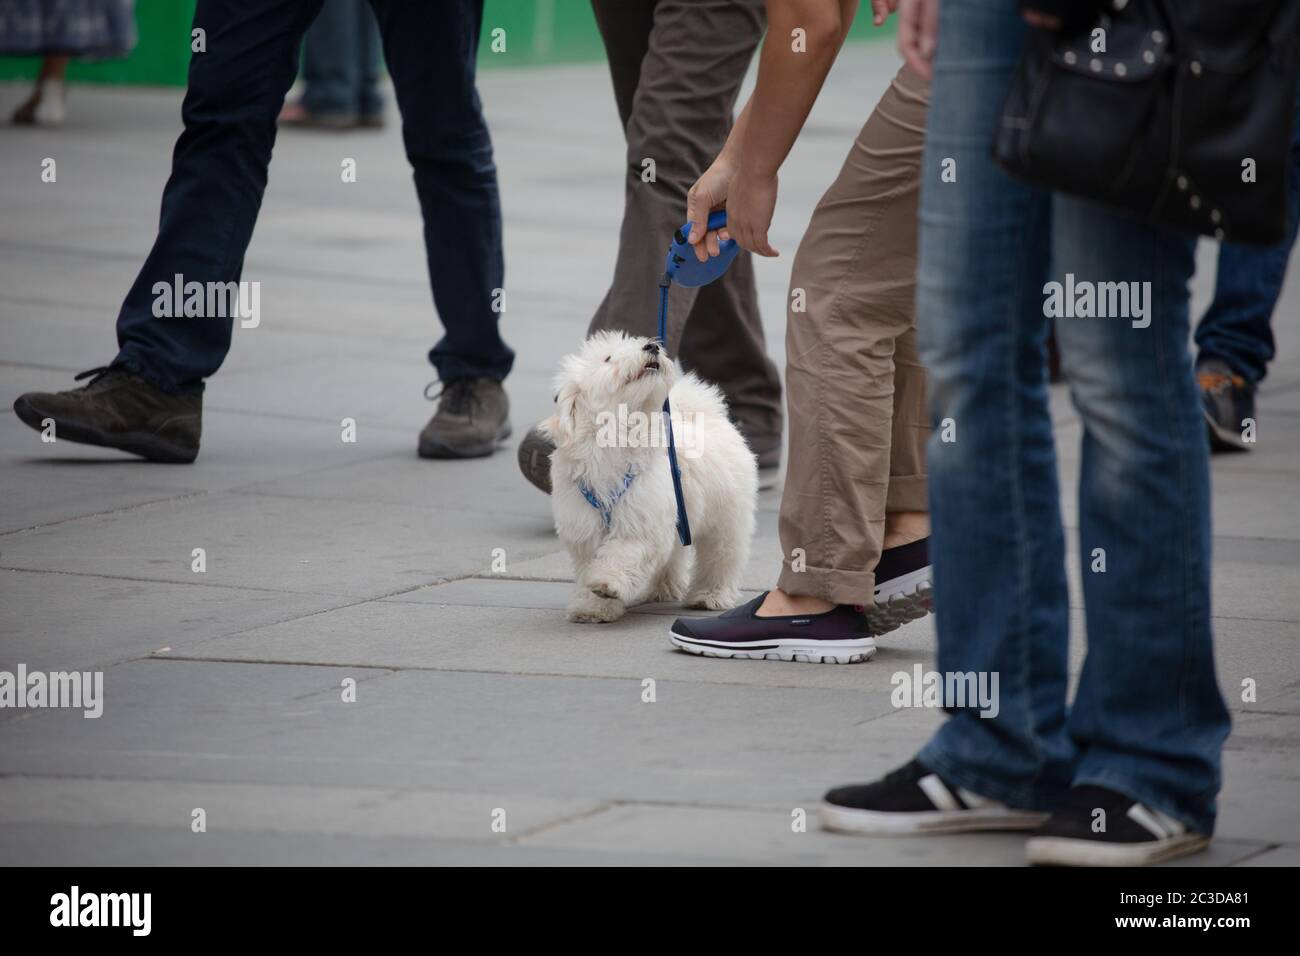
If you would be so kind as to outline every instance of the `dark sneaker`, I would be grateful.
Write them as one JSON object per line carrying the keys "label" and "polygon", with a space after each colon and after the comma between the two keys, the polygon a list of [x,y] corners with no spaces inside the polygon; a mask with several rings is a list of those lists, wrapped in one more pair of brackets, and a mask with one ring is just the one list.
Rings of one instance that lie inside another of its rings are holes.
{"label": "dark sneaker", "polygon": [[309,111],[302,103],[284,104],[277,119],[280,126],[339,131],[352,129],[358,126],[359,122],[358,114],[346,111],[332,112]]}
{"label": "dark sneaker", "polygon": [[485,378],[467,378],[447,381],[438,396],[440,406],[419,435],[419,457],[440,459],[484,457],[491,455],[512,432],[508,419],[509,403],[501,382]]}
{"label": "dark sneaker", "polygon": [[905,545],[884,550],[875,570],[874,605],[865,611],[872,635],[878,636],[896,629],[909,622],[923,617],[932,612],[932,587],[933,573],[928,554],[928,537]]}
{"label": "dark sneaker", "polygon": [[75,380],[90,379],[86,385],[72,390],[54,393],[33,392],[22,395],[14,402],[14,410],[20,420],[38,431],[45,431],[47,421],[54,422],[54,439],[119,449],[155,462],[191,463],[198,454],[201,430],[202,395],[198,393],[178,395],[165,392],[122,367],[101,367],[76,375]]}
{"label": "dark sneaker", "polygon": [[1027,843],[1027,859],[1030,864],[1070,866],[1142,866],[1201,851],[1209,845],[1209,837],[1191,830],[1179,821],[1113,790],[1095,786],[1074,787],[1044,825],[1033,833]]}
{"label": "dark sneaker", "polygon": [[875,653],[876,645],[868,630],[860,608],[842,605],[822,614],[760,617],[756,613],[766,596],[766,592],[752,601],[711,618],[678,618],[670,628],[670,639],[675,646],[690,653],[711,657],[831,663],[854,663],[867,660]]}
{"label": "dark sneaker", "polygon": [[556,445],[536,426],[532,426],[518,448],[518,463],[523,476],[535,487],[549,495],[552,489],[550,461]]}
{"label": "dark sneaker", "polygon": [[1016,809],[948,784],[915,759],[876,782],[834,788],[825,795],[819,813],[823,827],[836,832],[872,835],[912,835],[957,833],[961,832],[1035,829],[1048,818],[1048,814]]}
{"label": "dark sneaker", "polygon": [[1207,359],[1198,363],[1197,382],[1200,389],[1203,414],[1207,423],[1211,447],[1217,449],[1250,450],[1254,442],[1246,442],[1246,435],[1254,432],[1255,413],[1254,390],[1243,377],[1234,373],[1227,364],[1217,359]]}

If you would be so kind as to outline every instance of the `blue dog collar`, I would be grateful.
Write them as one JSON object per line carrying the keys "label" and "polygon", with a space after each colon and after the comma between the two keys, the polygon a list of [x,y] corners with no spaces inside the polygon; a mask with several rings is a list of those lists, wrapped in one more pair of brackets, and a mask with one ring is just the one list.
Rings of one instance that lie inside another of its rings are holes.
{"label": "blue dog collar", "polygon": [[611,496],[607,503],[584,482],[579,482],[578,489],[588,503],[600,513],[605,530],[609,530],[611,525],[613,509],[626,492],[637,474],[635,466],[629,466],[620,486]]}

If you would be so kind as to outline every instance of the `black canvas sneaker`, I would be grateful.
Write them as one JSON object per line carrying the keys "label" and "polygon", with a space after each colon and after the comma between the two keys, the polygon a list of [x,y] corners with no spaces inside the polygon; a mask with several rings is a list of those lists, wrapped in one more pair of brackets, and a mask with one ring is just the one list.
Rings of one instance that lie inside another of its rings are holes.
{"label": "black canvas sneaker", "polygon": [[911,621],[921,618],[932,612],[932,592],[933,570],[928,557],[928,537],[905,545],[884,550],[875,570],[874,606],[865,611],[871,633],[876,636],[892,631]]}
{"label": "black canvas sneaker", "polygon": [[756,615],[766,596],[765,592],[748,603],[711,618],[677,618],[670,630],[670,639],[675,646],[690,653],[711,657],[827,663],[854,663],[868,660],[875,652],[876,647],[860,607],[841,605],[821,614],[762,617]]}
{"label": "black canvas sneaker", "polygon": [[1072,789],[1047,822],[1031,836],[1027,843],[1027,859],[1030,864],[1070,866],[1142,866],[1201,851],[1209,845],[1209,837],[1191,830],[1182,822],[1113,790],[1095,786],[1081,786]]}
{"label": "black canvas sneaker", "polygon": [[1049,814],[1016,809],[950,784],[915,760],[875,782],[834,788],[825,795],[819,813],[823,827],[836,832],[883,836],[900,835],[948,834],[962,832],[1033,829],[1043,824]]}

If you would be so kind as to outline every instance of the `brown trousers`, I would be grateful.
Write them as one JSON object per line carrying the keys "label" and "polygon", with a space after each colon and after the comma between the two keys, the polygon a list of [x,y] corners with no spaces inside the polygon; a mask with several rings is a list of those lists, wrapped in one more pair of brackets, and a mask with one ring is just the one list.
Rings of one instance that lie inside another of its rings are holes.
{"label": "brown trousers", "polygon": [[924,445],[931,429],[925,403],[925,371],[917,358],[914,310],[920,174],[928,96],[926,83],[905,67],[896,76],[857,137],[837,178],[819,203],[797,253],[792,273],[787,330],[787,402],[790,425],[788,469],[778,522],[784,559],[778,585],[787,593],[820,597],[833,603],[871,605],[887,512],[928,510]]}
{"label": "brown trousers", "polygon": [[[654,336],[657,332],[658,283],[672,234],[684,223],[687,191],[720,151],[731,128],[738,91],[765,27],[764,0],[591,0],[608,56],[616,100],[627,140],[625,206],[613,281],[587,332],[615,328],[635,335]],[[766,353],[751,258],[743,252],[722,278],[697,290],[673,286],[669,295],[668,349],[687,369],[718,385],[726,396],[731,413],[756,451],[779,443],[782,427],[781,388],[778,370]],[[643,161],[654,160],[655,182],[643,181]]]}

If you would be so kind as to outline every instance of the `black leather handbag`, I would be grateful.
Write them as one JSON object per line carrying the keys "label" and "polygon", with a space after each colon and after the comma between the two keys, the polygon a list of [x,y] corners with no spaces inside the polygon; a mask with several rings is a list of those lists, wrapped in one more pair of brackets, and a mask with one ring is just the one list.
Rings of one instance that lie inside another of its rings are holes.
{"label": "black leather handbag", "polygon": [[1288,155],[1297,95],[1297,48],[1300,43],[1300,0],[1115,0],[1089,25],[1067,32],[1032,30],[994,138],[993,158],[1009,172],[1042,185],[1120,207],[1147,220],[1227,240],[1271,245],[1285,238]]}

